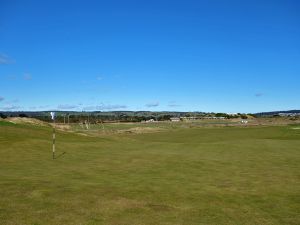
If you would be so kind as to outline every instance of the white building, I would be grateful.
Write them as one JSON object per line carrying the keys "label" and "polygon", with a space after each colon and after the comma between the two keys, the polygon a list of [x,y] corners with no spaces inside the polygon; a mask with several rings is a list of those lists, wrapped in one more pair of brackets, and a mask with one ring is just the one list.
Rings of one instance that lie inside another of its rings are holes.
{"label": "white building", "polygon": [[178,117],[173,117],[169,119],[173,122],[179,122],[180,120],[180,118]]}

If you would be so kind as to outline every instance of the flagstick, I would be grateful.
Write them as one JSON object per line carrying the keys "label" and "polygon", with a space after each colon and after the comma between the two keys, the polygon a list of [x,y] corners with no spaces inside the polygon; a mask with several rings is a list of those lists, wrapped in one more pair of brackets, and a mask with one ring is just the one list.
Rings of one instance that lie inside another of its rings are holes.
{"label": "flagstick", "polygon": [[55,118],[54,120],[53,133],[53,150],[52,148],[53,152],[53,159],[55,159],[55,141],[56,137],[55,132]]}

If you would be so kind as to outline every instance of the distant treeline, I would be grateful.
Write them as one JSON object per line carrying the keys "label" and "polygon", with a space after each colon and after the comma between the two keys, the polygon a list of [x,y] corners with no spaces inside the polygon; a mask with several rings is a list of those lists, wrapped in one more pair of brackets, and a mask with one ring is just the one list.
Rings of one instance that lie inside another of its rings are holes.
{"label": "distant treeline", "polygon": [[300,110],[290,110],[288,111],[280,111],[264,112],[256,113],[255,115],[258,117],[270,117],[278,115],[282,113],[288,113],[293,114],[300,113]]}
{"label": "distant treeline", "polygon": [[[84,112],[64,111],[56,112],[56,121],[61,123],[64,122],[68,122],[73,123],[89,121],[90,123],[107,122],[138,122],[145,121],[153,119],[159,121],[170,120],[171,117],[196,116],[204,115],[203,113],[197,112],[198,113],[176,112],[161,112],[139,111],[123,111],[101,112],[97,111],[93,112]],[[49,122],[51,122],[50,111],[35,112],[25,111],[27,112],[0,112],[0,117],[4,118],[7,117],[27,117],[34,118]]]}
{"label": "distant treeline", "polygon": [[[195,118],[216,117],[221,117],[229,119],[234,118],[238,118],[247,119],[248,116],[245,114],[237,114],[233,115],[224,113],[215,113],[193,112],[162,112],[140,111],[122,111],[102,112],[98,111],[92,112],[61,111],[57,111],[56,114],[56,122],[63,123],[70,123],[87,122],[91,123],[114,122],[138,122],[150,120],[161,121],[169,121],[173,117],[191,117]],[[44,121],[51,122],[50,111],[43,111],[37,112],[25,111],[23,112],[0,112],[0,118],[13,117],[24,117],[35,118]],[[255,115],[250,114],[254,117]]]}

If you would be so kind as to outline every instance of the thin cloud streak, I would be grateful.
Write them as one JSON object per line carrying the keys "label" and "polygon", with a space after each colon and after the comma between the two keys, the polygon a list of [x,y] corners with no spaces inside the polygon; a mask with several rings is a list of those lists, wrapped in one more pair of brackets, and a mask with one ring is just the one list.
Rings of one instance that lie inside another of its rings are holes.
{"label": "thin cloud streak", "polygon": [[84,111],[92,111],[96,109],[96,106],[86,106],[82,108]]}
{"label": "thin cloud streak", "polygon": [[21,108],[20,106],[14,105],[7,105],[0,108],[4,111],[8,111],[17,110]]}
{"label": "thin cloud streak", "polygon": [[18,77],[14,75],[11,75],[7,76],[7,79],[10,80],[16,80],[17,78]]}
{"label": "thin cloud streak", "polygon": [[261,93],[257,93],[256,92],[255,97],[261,97],[265,94]]}
{"label": "thin cloud streak", "polygon": [[4,102],[8,105],[12,105],[16,103],[19,103],[19,99],[14,99],[12,100]]}
{"label": "thin cloud streak", "polygon": [[159,106],[159,102],[151,102],[153,103],[149,103],[144,106],[151,108],[149,107],[155,107]]}
{"label": "thin cloud streak", "polygon": [[32,80],[32,78],[31,74],[27,73],[25,73],[23,77],[25,81],[26,80]]}
{"label": "thin cloud streak", "polygon": [[43,109],[48,108],[51,106],[49,105],[42,105],[38,106],[39,109]]}
{"label": "thin cloud streak", "polygon": [[168,104],[168,107],[180,107],[182,105],[174,104]]}
{"label": "thin cloud streak", "polygon": [[120,104],[113,105],[107,104],[109,105],[102,104],[95,107],[97,108],[95,109],[100,110],[114,110],[121,109],[125,109],[128,107],[125,105],[118,105]]}
{"label": "thin cloud streak", "polygon": [[0,64],[4,65],[5,64],[10,64],[14,62],[13,60],[8,57],[8,56],[4,54],[0,54]]}
{"label": "thin cloud streak", "polygon": [[170,101],[168,105],[168,107],[179,107],[182,105],[177,104],[176,101]]}
{"label": "thin cloud streak", "polygon": [[63,104],[59,105],[56,107],[61,110],[66,110],[75,109],[79,106],[75,105]]}
{"label": "thin cloud streak", "polygon": [[92,105],[82,106],[82,103],[81,105],[77,105],[61,104],[60,106],[59,104],[57,108],[60,110],[65,110],[78,109],[85,111],[93,111],[97,110],[102,111],[111,111],[123,109],[126,109],[127,107],[126,105],[116,104],[110,105],[112,104],[108,104]]}

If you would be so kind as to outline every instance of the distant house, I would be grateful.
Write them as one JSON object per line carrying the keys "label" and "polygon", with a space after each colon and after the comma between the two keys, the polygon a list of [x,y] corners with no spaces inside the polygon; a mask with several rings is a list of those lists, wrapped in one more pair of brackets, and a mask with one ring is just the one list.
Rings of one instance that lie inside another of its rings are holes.
{"label": "distant house", "polygon": [[190,121],[200,119],[197,117],[180,117],[181,120],[186,121]]}
{"label": "distant house", "polygon": [[279,113],[278,115],[282,117],[289,117],[300,116],[300,113]]}
{"label": "distant house", "polygon": [[154,119],[150,119],[145,121],[147,123],[152,123],[156,121]]}
{"label": "distant house", "polygon": [[173,117],[169,119],[173,122],[179,122],[180,120],[180,118],[178,117]]}
{"label": "distant house", "polygon": [[212,116],[208,116],[206,117],[201,118],[204,119],[216,119],[223,120],[227,118],[223,117],[218,117]]}

